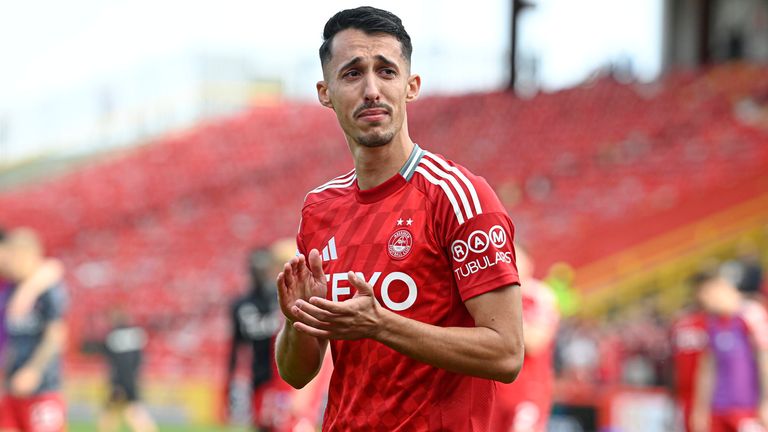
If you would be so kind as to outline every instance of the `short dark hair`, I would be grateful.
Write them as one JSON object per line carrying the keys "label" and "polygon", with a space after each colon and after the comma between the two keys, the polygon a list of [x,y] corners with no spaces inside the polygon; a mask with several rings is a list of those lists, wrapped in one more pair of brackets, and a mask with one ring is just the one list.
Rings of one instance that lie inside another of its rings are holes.
{"label": "short dark hair", "polygon": [[323,66],[331,59],[331,46],[334,36],[341,31],[352,28],[360,30],[367,34],[384,33],[394,36],[401,44],[402,55],[410,65],[412,50],[411,39],[404,27],[400,18],[388,11],[368,6],[362,6],[354,9],[342,10],[329,19],[324,28],[323,35],[323,42],[319,50],[320,61]]}
{"label": "short dark hair", "polygon": [[692,275],[689,279],[689,285],[696,291],[703,287],[705,285],[713,281],[721,278],[721,276],[717,270],[718,269],[708,269],[696,273]]}

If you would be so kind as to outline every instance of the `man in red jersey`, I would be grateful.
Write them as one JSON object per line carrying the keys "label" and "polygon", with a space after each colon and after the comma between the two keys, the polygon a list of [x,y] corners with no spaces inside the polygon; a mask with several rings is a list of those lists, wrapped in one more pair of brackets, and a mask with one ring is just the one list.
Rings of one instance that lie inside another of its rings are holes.
{"label": "man in red jersey", "polygon": [[673,321],[670,331],[670,338],[672,346],[673,380],[673,395],[679,412],[683,430],[687,432],[692,431],[691,417],[693,404],[694,390],[698,367],[701,356],[708,346],[708,338],[706,328],[706,313],[699,307],[707,301],[701,297],[707,293],[698,289],[698,282],[694,279],[692,284],[696,290],[696,306],[686,310]]}
{"label": "man in red jersey", "polygon": [[516,245],[517,266],[522,284],[522,301],[525,355],[524,366],[519,377],[514,383],[500,385],[494,424],[495,429],[500,432],[545,432],[551,409],[554,387],[554,367],[553,363],[554,341],[560,318],[556,298],[551,288],[544,283],[533,278],[534,267],[530,257],[524,249]]}
{"label": "man in red jersey", "polygon": [[297,240],[299,254],[285,265],[278,277],[278,294],[286,322],[278,337],[276,353],[280,376],[296,388],[304,387],[316,375],[330,340],[334,366],[323,425],[324,431],[491,431],[496,381],[512,382],[520,371],[523,355],[520,290],[513,247],[514,225],[488,183],[461,166],[420,148],[408,136],[406,104],[418,97],[421,79],[410,72],[411,41],[397,16],[375,8],[363,7],[338,13],[326,23],[320,54],[324,79],[317,84],[319,102],[335,111],[354,160],[355,169],[307,193]]}

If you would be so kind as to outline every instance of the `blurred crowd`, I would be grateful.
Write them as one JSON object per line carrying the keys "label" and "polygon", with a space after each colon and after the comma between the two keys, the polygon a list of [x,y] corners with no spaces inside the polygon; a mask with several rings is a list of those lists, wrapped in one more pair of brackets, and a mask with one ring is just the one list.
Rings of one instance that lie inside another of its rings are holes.
{"label": "blurred crowd", "polygon": [[[688,304],[674,314],[665,313],[659,303],[659,295],[651,294],[621,310],[610,310],[606,316],[596,317],[572,316],[565,319],[560,327],[556,340],[555,367],[558,377],[569,381],[596,384],[656,387],[674,387],[672,359],[675,340],[670,336],[675,323],[682,317],[703,307],[696,298],[693,286],[685,287],[690,290]],[[716,272],[732,283],[745,298],[764,304],[768,289],[758,257],[753,254],[747,254],[739,258],[722,262],[712,261],[702,264],[702,272]]]}

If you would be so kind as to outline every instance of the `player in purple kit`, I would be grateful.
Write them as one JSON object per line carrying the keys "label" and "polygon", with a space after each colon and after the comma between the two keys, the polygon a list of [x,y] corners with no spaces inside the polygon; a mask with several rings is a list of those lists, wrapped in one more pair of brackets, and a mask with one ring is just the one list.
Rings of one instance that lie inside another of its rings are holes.
{"label": "player in purple kit", "polygon": [[768,430],[768,344],[765,339],[768,329],[768,319],[764,312],[758,315],[751,309],[745,316],[745,302],[735,285],[715,272],[696,276],[697,289],[703,294],[705,310],[709,313],[706,319],[706,328],[710,345],[701,358],[695,391],[694,408],[692,422],[694,432],[763,432]]}

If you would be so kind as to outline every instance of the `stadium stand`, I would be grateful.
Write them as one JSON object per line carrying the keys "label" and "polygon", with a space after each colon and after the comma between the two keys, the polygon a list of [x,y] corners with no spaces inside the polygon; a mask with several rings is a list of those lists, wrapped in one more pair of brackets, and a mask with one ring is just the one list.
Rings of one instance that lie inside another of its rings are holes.
{"label": "stadium stand", "polygon": [[[665,245],[679,244],[679,236],[643,250],[642,244],[714,217],[726,210],[751,205],[752,211],[725,219],[743,221],[740,230],[754,230],[768,218],[768,68],[736,63],[696,72],[678,72],[652,84],[621,84],[605,77],[576,88],[523,100],[506,93],[426,98],[412,105],[410,122],[415,140],[435,152],[460,161],[495,185],[543,271],[557,261],[569,262],[577,271],[577,285],[584,293],[617,283],[630,270],[648,267]],[[147,354],[157,371],[222,369],[226,349],[228,301],[244,283],[244,256],[250,247],[295,233],[302,199],[312,187],[352,168],[332,111],[309,105],[287,104],[254,109],[230,119],[208,123],[58,178],[20,187],[0,195],[0,225],[30,226],[42,232],[51,253],[65,260],[72,297],[72,361],[86,361],[80,345],[105,331],[105,311],[116,304],[124,305],[151,333]],[[712,246],[715,236],[699,237],[688,246],[696,250]],[[721,221],[707,225],[716,234],[728,226]],[[663,260],[690,253],[687,249]],[[620,255],[633,247],[638,253]]]}

